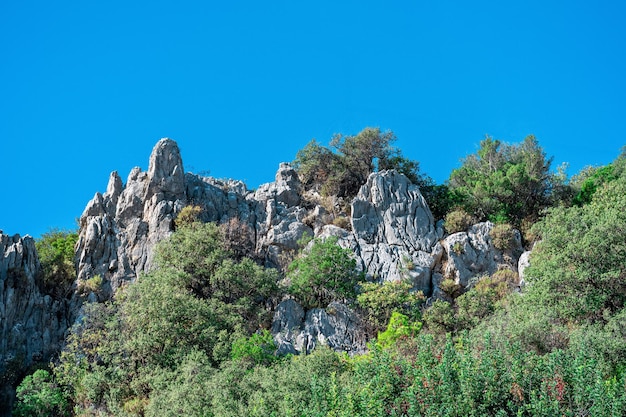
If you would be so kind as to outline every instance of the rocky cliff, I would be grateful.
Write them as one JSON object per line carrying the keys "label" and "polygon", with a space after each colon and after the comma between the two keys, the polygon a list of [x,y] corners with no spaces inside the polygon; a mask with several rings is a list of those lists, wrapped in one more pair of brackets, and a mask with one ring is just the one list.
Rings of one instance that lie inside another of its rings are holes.
{"label": "rocky cliff", "polygon": [[2,404],[10,404],[13,396],[12,385],[18,382],[24,371],[35,363],[48,361],[53,355],[59,352],[63,344],[66,331],[73,321],[76,308],[73,300],[45,292],[42,280],[42,272],[34,241],[30,236],[8,236],[0,232],[0,416],[11,408],[3,409]]}
{"label": "rocky cliff", "polygon": [[[77,246],[77,289],[83,281],[99,275],[102,279],[102,290],[88,296],[89,301],[103,300],[112,297],[120,286],[133,281],[152,268],[155,245],[174,231],[176,215],[187,205],[200,206],[202,220],[226,224],[237,237],[237,250],[263,262],[267,266],[281,268],[294,256],[300,238],[306,233],[318,237],[337,236],[339,244],[352,249],[360,267],[370,281],[410,280],[415,288],[428,296],[446,298],[439,286],[444,279],[452,280],[463,290],[481,276],[505,268],[516,272],[522,249],[518,233],[511,247],[503,251],[495,247],[491,237],[492,223],[476,224],[466,231],[446,236],[441,223],[436,223],[418,187],[396,171],[384,171],[371,174],[348,209],[338,216],[321,196],[304,194],[296,172],[288,163],[280,164],[274,182],[262,185],[253,193],[240,181],[215,179],[185,172],[178,145],[170,139],[162,139],[154,146],[146,173],[134,167],[124,184],[117,172],[111,173],[105,194],[96,193],[80,217],[80,234]],[[1,366],[18,357],[26,364],[59,350],[63,335],[78,307],[80,296],[70,300],[56,300],[42,293],[37,282],[39,266],[32,239],[0,235],[2,253],[0,297],[3,336],[0,347]],[[338,349],[356,352],[364,349],[366,339],[359,328],[358,317],[345,306],[335,305],[325,310],[304,311],[294,300],[286,300],[276,311],[273,332],[281,350],[287,352],[308,352],[318,343],[325,343]]]}

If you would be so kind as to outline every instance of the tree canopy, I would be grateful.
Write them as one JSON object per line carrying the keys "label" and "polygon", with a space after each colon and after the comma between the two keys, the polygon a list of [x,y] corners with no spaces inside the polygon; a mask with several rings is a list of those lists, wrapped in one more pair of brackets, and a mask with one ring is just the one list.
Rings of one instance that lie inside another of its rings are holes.
{"label": "tree canopy", "polygon": [[389,169],[395,169],[407,176],[412,182],[419,185],[425,180],[419,172],[419,164],[402,156],[401,151],[392,145],[398,138],[390,131],[383,132],[378,128],[365,128],[355,136],[337,134],[332,138],[329,149],[321,145],[314,139],[296,154],[296,158],[293,164],[306,188],[315,189],[326,195],[333,195],[341,197],[355,197],[361,185],[365,183],[370,173],[380,170]]}
{"label": "tree canopy", "polygon": [[464,159],[460,168],[454,170],[449,178],[450,189],[456,204],[481,221],[486,220],[510,222],[519,227],[524,220],[532,222],[537,220],[542,210],[550,205],[557,178],[549,172],[552,159],[548,158],[535,137],[530,135],[519,145],[505,144],[498,140],[488,137],[481,141],[479,149],[476,154],[469,155]]}

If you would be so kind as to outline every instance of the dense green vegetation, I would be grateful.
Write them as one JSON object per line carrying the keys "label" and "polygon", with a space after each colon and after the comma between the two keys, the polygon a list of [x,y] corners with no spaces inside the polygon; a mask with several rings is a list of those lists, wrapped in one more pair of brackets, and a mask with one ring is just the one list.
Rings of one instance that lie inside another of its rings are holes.
{"label": "dense green vegetation", "polygon": [[[50,372],[39,371],[25,379],[19,389],[16,415],[153,416],[626,416],[626,155],[606,167],[587,169],[570,182],[549,171],[550,161],[532,136],[519,145],[506,145],[489,138],[482,142],[478,153],[465,159],[448,184],[440,186],[449,219],[461,230],[471,221],[489,219],[500,222],[492,237],[503,248],[509,243],[512,222],[538,240],[525,273],[526,286],[516,291],[517,274],[506,269],[482,278],[464,293],[450,280],[440,285],[449,300],[427,301],[406,282],[380,284],[363,282],[349,250],[342,249],[334,239],[314,240],[291,264],[283,282],[276,273],[230,251],[227,234],[215,224],[200,224],[194,214],[177,224],[177,231],[157,248],[157,269],[123,290],[113,302],[85,305],[81,321],[73,327],[67,347]],[[320,346],[309,355],[277,357],[269,329],[271,310],[286,292],[311,309],[339,299],[351,305],[368,322],[373,339],[366,354],[351,357]],[[305,186],[350,193],[355,189],[332,164],[362,172],[357,183],[375,168],[371,161],[377,158],[379,170],[393,163],[417,174],[416,168],[390,146],[394,136],[371,128],[354,137],[336,138],[331,151],[312,142],[297,157]]]}
{"label": "dense green vegetation", "polygon": [[306,255],[298,258],[291,263],[287,277],[290,281],[289,292],[295,296],[305,308],[325,307],[332,301],[351,299],[355,298],[358,283],[363,279],[362,274],[356,272],[356,261],[353,257],[351,250],[342,248],[338,245],[336,237],[331,237],[323,241],[318,239],[314,240],[312,246]]}
{"label": "dense green vegetation", "polygon": [[43,283],[45,292],[61,297],[66,296],[71,288],[72,284],[76,277],[75,266],[75,246],[78,239],[78,233],[74,231],[63,231],[54,229],[44,234],[35,242],[41,264],[43,273]]}
{"label": "dense green vegetation", "polygon": [[563,185],[561,178],[550,172],[551,159],[547,158],[534,136],[528,136],[520,145],[508,145],[488,137],[481,142],[477,153],[468,156],[464,159],[461,167],[453,171],[450,177],[450,188],[453,198],[457,205],[479,221],[490,220],[496,222],[510,222],[519,227],[525,222],[531,223],[537,220],[542,210],[552,205],[559,196],[559,189]]}

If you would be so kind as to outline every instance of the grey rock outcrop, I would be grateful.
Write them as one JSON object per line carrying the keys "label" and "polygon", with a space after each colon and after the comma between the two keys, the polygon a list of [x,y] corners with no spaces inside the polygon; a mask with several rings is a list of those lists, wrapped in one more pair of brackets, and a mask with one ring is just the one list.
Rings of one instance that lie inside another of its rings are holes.
{"label": "grey rock outcrop", "polygon": [[185,174],[178,146],[171,139],[162,139],[155,146],[150,157],[149,170],[143,173],[139,167],[132,169],[125,186],[116,171],[111,174],[105,194],[97,193],[84,210],[80,220],[81,230],[77,246],[78,258],[78,280],[85,280],[99,274],[104,280],[101,298],[110,298],[118,287],[137,278],[141,272],[149,271],[153,266],[155,245],[172,233],[176,216],[186,204],[198,205],[202,209],[201,220],[226,224],[234,222],[233,226],[250,246],[247,255],[264,259],[267,266],[284,267],[283,252],[293,253],[297,248],[297,241],[305,234],[313,235],[313,230],[302,221],[308,211],[298,205],[301,201],[300,184],[296,171],[288,164],[281,163],[274,182],[261,185],[255,193],[249,192],[241,181],[208,178],[190,173]]}
{"label": "grey rock outcrop", "polygon": [[520,281],[520,285],[522,288],[525,284],[525,272],[526,268],[530,266],[530,256],[532,252],[533,251],[526,251],[522,253],[523,254],[519,257],[518,266],[518,272]]}
{"label": "grey rock outcrop", "polygon": [[289,299],[280,303],[275,312],[272,328],[272,333],[277,344],[279,354],[291,354],[310,353],[317,345],[325,345],[335,350],[355,354],[365,352],[366,348],[367,336],[364,331],[359,317],[344,304],[336,302],[330,303],[326,309],[314,308],[305,313],[301,306],[293,300]]}
{"label": "grey rock outcrop", "polygon": [[410,182],[405,176],[394,171],[383,171],[369,176],[366,184],[362,186],[352,204],[351,219],[353,233],[356,244],[356,252],[361,261],[363,269],[370,279],[391,281],[410,278],[414,284],[414,288],[428,294],[432,292],[432,271],[442,255],[442,249],[438,242],[443,237],[443,228],[436,225],[430,210],[418,187]]}
{"label": "grey rock outcrop", "polygon": [[447,237],[441,242],[447,256],[443,270],[443,276],[451,279],[463,288],[468,287],[471,278],[492,274],[500,269],[508,269],[517,273],[517,262],[523,251],[520,234],[517,230],[513,230],[513,242],[510,248],[502,250],[495,247],[490,233],[495,225],[490,222],[483,222],[470,227],[467,232],[458,232]]}
{"label": "grey rock outcrop", "polygon": [[85,209],[80,219],[81,231],[77,245],[78,261],[78,280],[86,280],[98,274],[103,278],[104,285],[102,294],[109,298],[120,285],[137,277],[139,273],[150,269],[153,261],[155,244],[172,233],[174,216],[186,205],[185,183],[182,161],[177,144],[170,139],[161,139],[151,153],[148,172],[143,172],[137,167],[132,170],[124,187],[117,171],[111,174],[105,195],[97,193]]}
{"label": "grey rock outcrop", "polygon": [[[9,404],[13,395],[11,384],[19,382],[18,377],[35,363],[48,361],[54,354],[59,352],[63,344],[66,331],[73,321],[73,304],[71,299],[54,294],[46,294],[42,280],[42,272],[34,241],[30,236],[21,237],[4,235],[0,231],[0,404]],[[0,414],[5,411],[0,409]]]}

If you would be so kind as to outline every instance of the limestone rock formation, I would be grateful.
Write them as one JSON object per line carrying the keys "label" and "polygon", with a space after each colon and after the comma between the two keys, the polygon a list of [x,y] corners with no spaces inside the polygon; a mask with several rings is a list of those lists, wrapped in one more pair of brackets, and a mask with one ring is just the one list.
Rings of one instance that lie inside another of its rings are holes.
{"label": "limestone rock formation", "polygon": [[520,281],[520,285],[522,288],[525,284],[525,275],[524,273],[527,267],[530,266],[530,256],[532,252],[533,251],[526,251],[522,253],[523,254],[519,257],[518,266],[518,272]]}
{"label": "limestone rock formation", "polygon": [[282,252],[296,251],[298,247],[297,242],[304,234],[313,235],[313,231],[308,225],[304,224],[303,220],[307,213],[306,209],[298,205],[301,200],[300,190],[301,185],[296,172],[288,163],[281,163],[275,177],[275,182],[261,185],[250,199],[254,206],[256,222],[255,227],[257,239],[257,252],[265,254],[269,266],[284,267],[281,257]]}
{"label": "limestone rock formation", "polygon": [[[49,360],[53,355],[59,352],[63,344],[66,331],[72,323],[75,309],[71,299],[46,294],[42,280],[42,272],[34,241],[30,236],[21,237],[4,235],[0,231],[0,404],[9,404],[13,395],[11,384],[18,382],[17,378],[35,363]],[[0,406],[0,414],[5,411]]]}
{"label": "limestone rock formation", "polygon": [[500,269],[507,269],[517,272],[517,262],[523,250],[520,233],[515,230],[511,247],[504,250],[497,249],[494,245],[490,233],[494,226],[492,222],[483,222],[470,227],[467,232],[458,232],[447,237],[441,242],[447,255],[447,259],[443,268],[443,276],[451,279],[463,288],[468,286],[471,278],[492,274]]}
{"label": "limestone rock formation", "polygon": [[81,229],[78,245],[78,280],[85,280],[99,274],[103,279],[105,285],[101,294],[103,298],[110,298],[117,288],[125,282],[131,281],[153,267],[154,251],[156,243],[165,238],[174,230],[174,218],[186,204],[198,205],[202,210],[201,220],[227,224],[235,220],[240,233],[245,233],[251,247],[249,255],[264,258],[268,266],[281,266],[283,251],[296,251],[298,240],[306,233],[313,235],[313,230],[302,222],[306,210],[300,206],[300,184],[297,174],[289,164],[281,164],[277,173],[275,182],[262,185],[255,193],[249,192],[241,181],[208,178],[190,173],[184,174],[183,165],[178,146],[171,139],[161,139],[152,151],[148,172],[142,172],[140,168],[132,169],[125,186],[116,172],[112,172],[105,195],[97,193],[85,209],[80,219]]}
{"label": "limestone rock formation", "polygon": [[362,186],[352,204],[351,221],[354,238],[356,242],[356,252],[361,261],[363,269],[371,279],[392,281],[408,278],[414,283],[414,288],[428,294],[432,292],[431,278],[432,271],[442,255],[442,249],[438,242],[443,237],[443,227],[436,225],[427,204],[418,187],[410,182],[405,176],[394,171],[384,171],[370,174],[366,184]]}
{"label": "limestone rock formation", "polygon": [[78,260],[78,280],[85,280],[99,274],[103,279],[104,285],[102,294],[106,297],[110,297],[116,289],[126,281],[135,279],[140,272],[148,270],[152,265],[154,253],[154,245],[171,233],[175,216],[186,204],[185,183],[182,161],[177,144],[169,139],[161,139],[151,153],[148,172],[143,172],[137,167],[132,170],[124,187],[117,172],[112,172],[105,195],[97,193],[85,209],[80,219],[81,230],[77,246]]}
{"label": "limestone rock formation", "polygon": [[[445,237],[442,223],[436,223],[420,190],[403,175],[395,171],[381,171],[370,175],[351,204],[350,225],[344,229],[328,223],[333,219],[319,198],[304,197],[297,173],[288,163],[280,164],[274,182],[262,185],[253,193],[240,181],[215,179],[184,172],[182,160],[176,142],[163,138],[153,149],[147,173],[134,167],[124,185],[116,172],[112,173],[105,194],[96,193],[81,216],[81,230],[78,245],[78,279],[83,280],[100,274],[105,286],[99,297],[110,298],[119,286],[153,267],[154,245],[174,231],[176,214],[186,205],[192,204],[201,207],[201,220],[219,222],[233,236],[239,253],[263,261],[266,266],[284,268],[297,252],[299,239],[306,234],[318,237],[337,236],[340,245],[353,251],[359,267],[370,281],[412,280],[413,289],[438,297],[440,284],[444,277],[451,278],[463,289],[475,278],[505,267],[517,272],[517,262],[522,250],[518,232],[511,250],[502,251],[495,248],[489,233],[494,226],[490,223],[481,223],[464,232]],[[279,306],[273,333],[284,352],[303,352],[321,341],[339,349],[357,351],[362,347],[356,316],[341,304],[330,309],[305,311],[286,301]]]}
{"label": "limestone rock formation", "polygon": [[279,354],[287,354],[310,353],[317,345],[325,345],[335,350],[346,352],[350,354],[364,353],[366,349],[367,336],[363,330],[359,317],[343,303],[331,302],[326,309],[315,308],[305,312],[299,304],[293,300],[289,299],[280,303],[276,310],[272,327],[272,333],[277,344]]}

